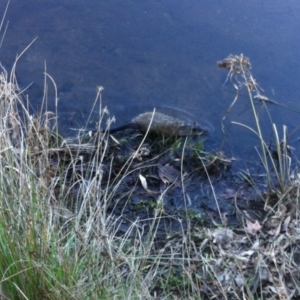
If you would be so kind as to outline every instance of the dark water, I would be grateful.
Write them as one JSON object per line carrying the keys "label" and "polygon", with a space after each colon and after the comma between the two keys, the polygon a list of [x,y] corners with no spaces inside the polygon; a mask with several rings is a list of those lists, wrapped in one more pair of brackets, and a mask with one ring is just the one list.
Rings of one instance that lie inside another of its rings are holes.
{"label": "dark water", "polygon": [[[37,110],[41,104],[43,93],[43,74],[46,62],[48,72],[55,80],[58,88],[60,121],[66,128],[74,126],[73,121],[83,125],[93,105],[97,86],[104,86],[103,103],[117,119],[117,124],[123,124],[140,112],[157,107],[164,107],[199,122],[204,118],[215,128],[214,137],[217,148],[225,141],[226,151],[235,156],[246,157],[259,142],[250,131],[232,124],[225,140],[221,130],[220,120],[234,97],[233,87],[228,83],[223,87],[227,72],[217,69],[216,62],[231,54],[243,54],[251,58],[254,75],[268,97],[289,107],[300,107],[300,91],[299,87],[300,71],[298,58],[300,51],[300,2],[296,0],[269,0],[263,1],[227,0],[174,0],[170,1],[96,0],[83,1],[79,0],[11,0],[7,16],[9,25],[0,53],[0,60],[6,68],[10,69],[16,57],[34,38],[39,37],[18,62],[17,73],[20,86],[25,87],[31,84],[27,91],[33,105]],[[299,124],[299,113],[272,104],[269,108],[274,122],[281,128],[284,123],[291,133]],[[235,121],[253,126],[253,119],[247,99],[242,97],[227,118],[226,124]],[[267,137],[271,134],[270,122],[266,113],[261,114]],[[49,86],[49,109],[54,109],[53,89]],[[0,11],[4,11],[6,1],[1,0]],[[297,140],[297,131],[290,140]],[[295,142],[296,152],[299,145]]]}

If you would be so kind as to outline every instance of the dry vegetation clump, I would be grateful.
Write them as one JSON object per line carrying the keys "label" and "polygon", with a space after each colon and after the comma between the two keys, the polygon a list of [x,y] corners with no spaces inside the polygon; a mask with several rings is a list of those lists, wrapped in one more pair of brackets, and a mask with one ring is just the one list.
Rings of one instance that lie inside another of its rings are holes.
{"label": "dry vegetation clump", "polygon": [[[84,132],[73,139],[64,139],[58,135],[56,114],[46,111],[32,116],[28,110],[13,74],[9,76],[3,68],[0,77],[0,147],[1,151],[0,168],[0,250],[1,298],[6,299],[109,299],[113,297],[131,299],[142,297],[149,299],[164,295],[181,293],[182,279],[181,263],[173,263],[173,256],[179,256],[174,251],[182,241],[181,233],[185,233],[190,225],[190,220],[166,214],[164,210],[163,198],[170,185],[175,184],[181,175],[171,166],[164,164],[157,165],[150,161],[146,167],[150,170],[153,163],[159,169],[158,180],[166,184],[161,191],[150,191],[145,186],[145,178],[141,173],[139,179],[143,184],[136,185],[136,176],[142,168],[143,158],[149,156],[149,146],[144,142],[146,137],[138,135],[138,145],[129,149],[125,140],[124,145],[126,156],[114,157],[115,149],[124,147],[122,143],[108,136],[107,130],[98,130],[98,133],[90,138]],[[142,201],[144,214],[137,215],[128,205],[135,192],[135,199],[151,197],[153,201]],[[166,239],[166,233],[173,234],[169,222],[176,222],[178,228],[174,238],[170,238],[170,242],[162,239],[162,234]],[[189,280],[186,284],[184,278],[184,285],[188,285],[183,295],[192,293]],[[100,109],[100,124],[106,112]],[[97,99],[102,95],[99,88]],[[169,270],[169,264],[175,265]],[[147,179],[148,185],[152,181]]]}
{"label": "dry vegetation clump", "polygon": [[[218,62],[218,67],[225,68],[228,72],[227,78],[231,83],[236,91],[234,100],[226,112],[225,116],[229,113],[234,104],[238,101],[240,92],[246,88],[251,106],[256,128],[252,128],[245,124],[233,122],[246,128],[258,137],[261,147],[257,151],[266,175],[266,185],[267,189],[263,192],[257,189],[264,203],[264,208],[254,208],[254,210],[264,210],[267,214],[259,219],[258,214],[244,207],[239,207],[239,200],[235,198],[237,214],[241,216],[240,220],[242,228],[234,230],[238,235],[228,233],[223,230],[213,230],[213,236],[216,243],[223,244],[224,239],[216,238],[217,234],[225,237],[227,248],[222,247],[222,256],[227,259],[232,271],[226,273],[227,277],[222,275],[222,288],[226,282],[232,287],[232,281],[236,291],[240,290],[238,297],[253,299],[295,299],[299,297],[299,261],[298,257],[299,207],[299,176],[296,170],[292,170],[292,149],[288,144],[287,126],[283,126],[283,136],[280,140],[276,125],[271,123],[274,139],[272,148],[269,140],[264,137],[259,114],[254,101],[260,100],[267,111],[267,103],[276,103],[265,96],[263,90],[256,81],[251,72],[251,64],[249,58],[242,55],[230,55],[222,61]],[[253,185],[252,179],[246,178]]]}

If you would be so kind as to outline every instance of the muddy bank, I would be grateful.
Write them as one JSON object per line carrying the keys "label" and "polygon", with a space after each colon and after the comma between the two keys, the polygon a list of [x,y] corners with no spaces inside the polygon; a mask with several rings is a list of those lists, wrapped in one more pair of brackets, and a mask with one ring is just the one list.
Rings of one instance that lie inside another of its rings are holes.
{"label": "muddy bank", "polygon": [[[96,190],[95,197],[102,199],[108,204],[107,213],[112,215],[116,220],[119,234],[128,233],[130,227],[134,224],[148,232],[153,224],[153,219],[157,218],[157,238],[181,231],[188,226],[202,225],[209,226],[227,225],[236,226],[240,223],[241,211],[246,211],[255,220],[261,217],[258,213],[263,204],[258,198],[257,192],[247,180],[242,181],[239,175],[233,173],[231,167],[234,162],[223,153],[208,148],[210,135],[180,136],[167,137],[152,132],[146,136],[138,130],[130,128],[112,134],[97,132],[92,133],[82,132],[75,137],[66,140],[65,146],[58,152],[54,152],[51,160],[58,173],[62,170],[60,166],[64,166],[61,176],[69,183],[64,188],[70,192],[68,197],[64,199],[64,205],[73,211],[78,212],[82,204],[83,187],[96,183]],[[131,234],[135,235],[135,230],[131,230]],[[76,161],[75,167],[70,163]],[[109,199],[105,199],[105,195],[109,195]]]}

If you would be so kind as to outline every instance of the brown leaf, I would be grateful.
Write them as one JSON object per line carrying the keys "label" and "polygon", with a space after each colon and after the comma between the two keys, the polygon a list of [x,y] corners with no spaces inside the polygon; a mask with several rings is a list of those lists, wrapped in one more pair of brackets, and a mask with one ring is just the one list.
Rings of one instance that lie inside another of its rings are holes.
{"label": "brown leaf", "polygon": [[259,232],[262,227],[258,221],[257,220],[253,223],[247,219],[246,220],[246,225],[247,225],[245,229],[247,233],[249,233],[251,235],[256,235],[258,231]]}
{"label": "brown leaf", "polygon": [[176,186],[180,185],[179,186],[181,185],[177,182],[180,177],[180,171],[179,171],[172,166],[171,166],[167,164],[163,166],[161,165],[158,166],[158,175],[161,180],[164,184],[175,184]]}

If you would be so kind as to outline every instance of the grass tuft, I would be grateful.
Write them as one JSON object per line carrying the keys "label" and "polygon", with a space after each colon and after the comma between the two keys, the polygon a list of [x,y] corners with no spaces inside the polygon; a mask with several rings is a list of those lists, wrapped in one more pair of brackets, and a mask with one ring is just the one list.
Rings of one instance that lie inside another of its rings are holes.
{"label": "grass tuft", "polygon": [[[283,137],[281,141],[275,124],[272,125],[274,136],[275,150],[271,149],[267,140],[264,136],[260,120],[258,111],[255,105],[255,101],[258,100],[262,101],[266,108],[266,103],[270,102],[277,104],[263,95],[263,90],[259,85],[253,76],[251,70],[251,64],[249,59],[242,54],[240,55],[230,55],[223,60],[217,63],[218,67],[226,69],[228,73],[226,81],[230,81],[236,92],[236,94],[233,101],[227,110],[223,118],[223,121],[227,115],[235,104],[239,97],[241,90],[246,89],[251,107],[256,128],[254,129],[244,124],[233,122],[232,123],[245,127],[255,134],[258,138],[260,143],[260,148],[258,152],[266,174],[267,185],[270,190],[276,190],[278,186],[281,193],[289,186],[290,168],[291,158],[287,138],[287,130],[286,126],[283,126]],[[275,177],[276,182],[272,179]]]}

